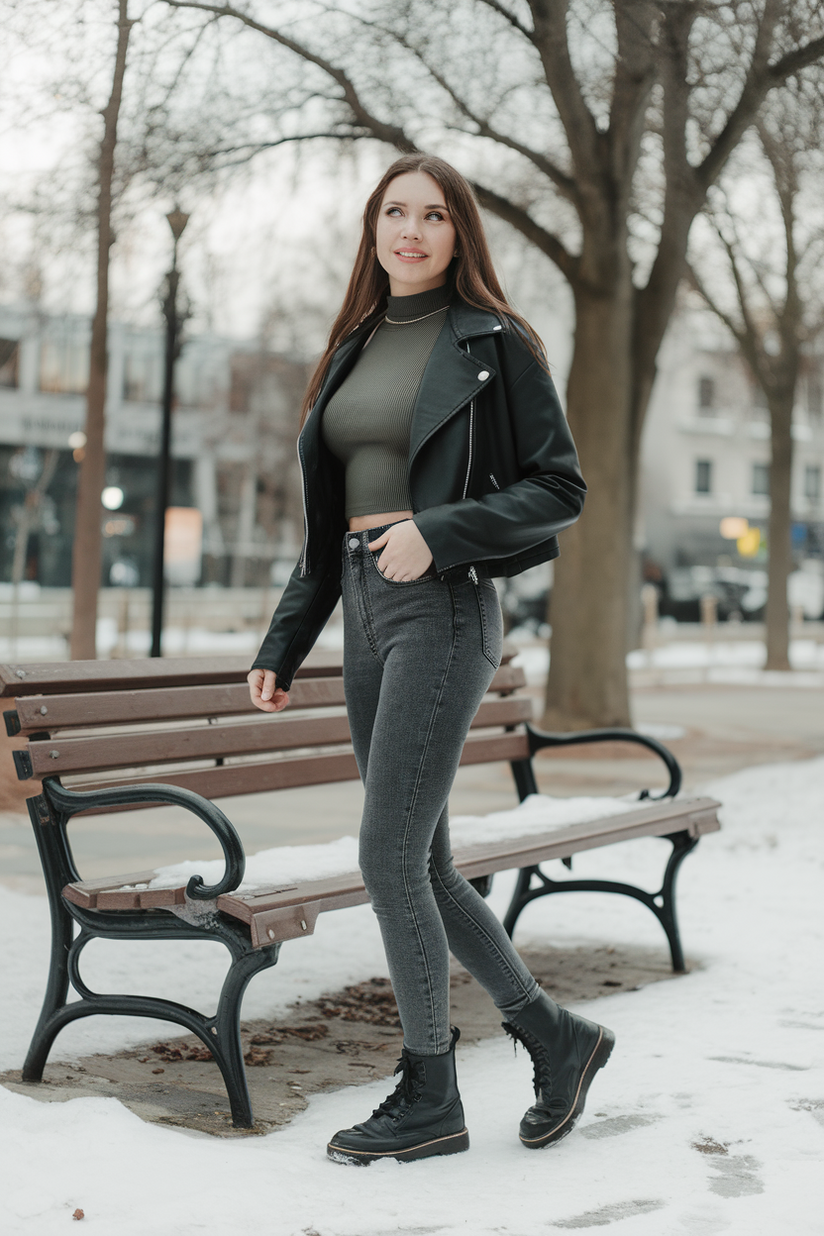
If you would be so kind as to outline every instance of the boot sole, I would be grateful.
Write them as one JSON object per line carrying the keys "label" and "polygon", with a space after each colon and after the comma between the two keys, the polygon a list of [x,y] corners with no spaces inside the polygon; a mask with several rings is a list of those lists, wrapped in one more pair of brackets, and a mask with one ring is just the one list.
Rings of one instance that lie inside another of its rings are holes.
{"label": "boot sole", "polygon": [[582,1071],[573,1105],[564,1119],[546,1133],[534,1138],[528,1138],[519,1133],[520,1140],[527,1148],[538,1149],[555,1144],[572,1132],[583,1112],[588,1091],[597,1071],[605,1066],[609,1059],[615,1043],[614,1033],[604,1027],[600,1027],[599,1037],[590,1057]]}
{"label": "boot sole", "polygon": [[327,1155],[332,1161],[353,1165],[367,1165],[372,1162],[383,1159],[394,1159],[400,1161],[412,1161],[432,1156],[458,1153],[469,1149],[469,1134],[465,1127],[460,1133],[433,1140],[402,1150],[394,1150],[381,1152],[371,1151],[360,1151],[337,1145],[331,1141],[327,1147]]}

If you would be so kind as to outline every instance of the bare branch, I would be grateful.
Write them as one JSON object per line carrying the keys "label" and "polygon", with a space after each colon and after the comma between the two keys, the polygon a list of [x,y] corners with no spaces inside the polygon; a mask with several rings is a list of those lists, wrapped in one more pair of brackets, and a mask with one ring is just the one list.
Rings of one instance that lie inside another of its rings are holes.
{"label": "bare branch", "polygon": [[342,100],[348,105],[356,120],[376,139],[387,143],[406,153],[417,151],[417,146],[400,127],[381,120],[371,112],[363,102],[352,80],[345,72],[304,45],[274,29],[257,21],[249,15],[229,5],[215,5],[196,0],[163,0],[170,7],[180,9],[195,9],[221,16],[234,18],[249,28],[257,31],[319,68],[337,83],[341,91]]}
{"label": "bare branch", "polygon": [[595,120],[587,105],[571,62],[566,25],[567,0],[529,0],[535,28],[533,41],[540,54],[547,82],[552,93],[567,139],[579,183],[590,183],[599,178],[602,165],[602,150]]}
{"label": "bare branch", "polygon": [[824,37],[812,40],[782,57],[773,65],[769,65],[769,55],[776,26],[783,7],[779,0],[766,0],[765,6],[745,83],[738,101],[697,172],[700,183],[706,188],[716,180],[727,159],[750,124],[770,90],[784,82],[789,76],[824,58]]}
{"label": "bare branch", "polygon": [[652,32],[656,14],[654,5],[648,0],[632,0],[628,3],[615,5],[616,30],[618,43],[612,104],[610,110],[609,133],[611,140],[613,174],[619,184],[625,185],[628,192],[637,161],[645,125],[646,111],[655,77],[655,68]]}
{"label": "bare branch", "polygon": [[[549,158],[497,129],[486,119],[476,113],[450,84],[444,76],[428,62],[421,49],[411,44],[403,35],[379,26],[382,32],[415,57],[433,79],[449,97],[461,113],[476,126],[476,136],[487,138],[520,154],[529,161],[556,186],[564,197],[575,205],[579,204],[576,182]],[[370,27],[375,28],[374,23],[369,22]]]}
{"label": "bare branch", "polygon": [[485,4],[500,15],[522,34],[531,41],[534,41],[535,31],[527,27],[510,11],[498,0],[480,0],[480,2]]}
{"label": "bare branch", "polygon": [[780,84],[800,70],[817,62],[824,57],[824,35],[803,45],[788,53],[769,68],[769,75],[771,79],[771,85]]}
{"label": "bare branch", "polygon": [[531,217],[525,209],[478,182],[472,182],[472,186],[482,206],[510,224],[552,260],[565,277],[573,284],[578,280],[580,259],[569,251],[558,237],[545,229]]}

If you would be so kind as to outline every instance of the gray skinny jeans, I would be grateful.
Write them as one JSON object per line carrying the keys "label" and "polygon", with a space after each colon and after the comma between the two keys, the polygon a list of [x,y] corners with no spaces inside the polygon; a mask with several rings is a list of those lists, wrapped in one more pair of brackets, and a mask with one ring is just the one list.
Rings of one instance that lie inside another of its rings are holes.
{"label": "gray skinny jeans", "polygon": [[506,1018],[537,998],[539,988],[487,903],[453,866],[448,830],[448,799],[469,726],[501,660],[502,620],[496,589],[490,580],[443,580],[431,571],[420,579],[398,584],[383,577],[367,544],[386,529],[376,528],[343,537],[344,685],[355,754],[365,789],[359,860],[365,884],[379,922],[408,1051],[421,1055],[438,1055],[450,1049],[449,952],[482,984]]}

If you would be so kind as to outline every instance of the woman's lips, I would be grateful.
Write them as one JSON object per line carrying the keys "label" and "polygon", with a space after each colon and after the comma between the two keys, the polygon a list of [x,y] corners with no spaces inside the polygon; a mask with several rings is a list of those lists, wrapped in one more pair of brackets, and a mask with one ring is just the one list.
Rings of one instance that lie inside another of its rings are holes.
{"label": "woman's lips", "polygon": [[428,255],[420,251],[408,249],[394,251],[395,256],[402,261],[408,262],[419,261],[426,258]]}

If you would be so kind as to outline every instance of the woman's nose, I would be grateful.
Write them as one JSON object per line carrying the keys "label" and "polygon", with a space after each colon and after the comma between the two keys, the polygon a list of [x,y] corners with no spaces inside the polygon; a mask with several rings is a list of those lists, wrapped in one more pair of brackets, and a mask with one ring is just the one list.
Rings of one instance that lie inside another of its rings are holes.
{"label": "woman's nose", "polygon": [[411,219],[406,219],[403,231],[403,235],[412,238],[420,238],[420,228],[416,222]]}

